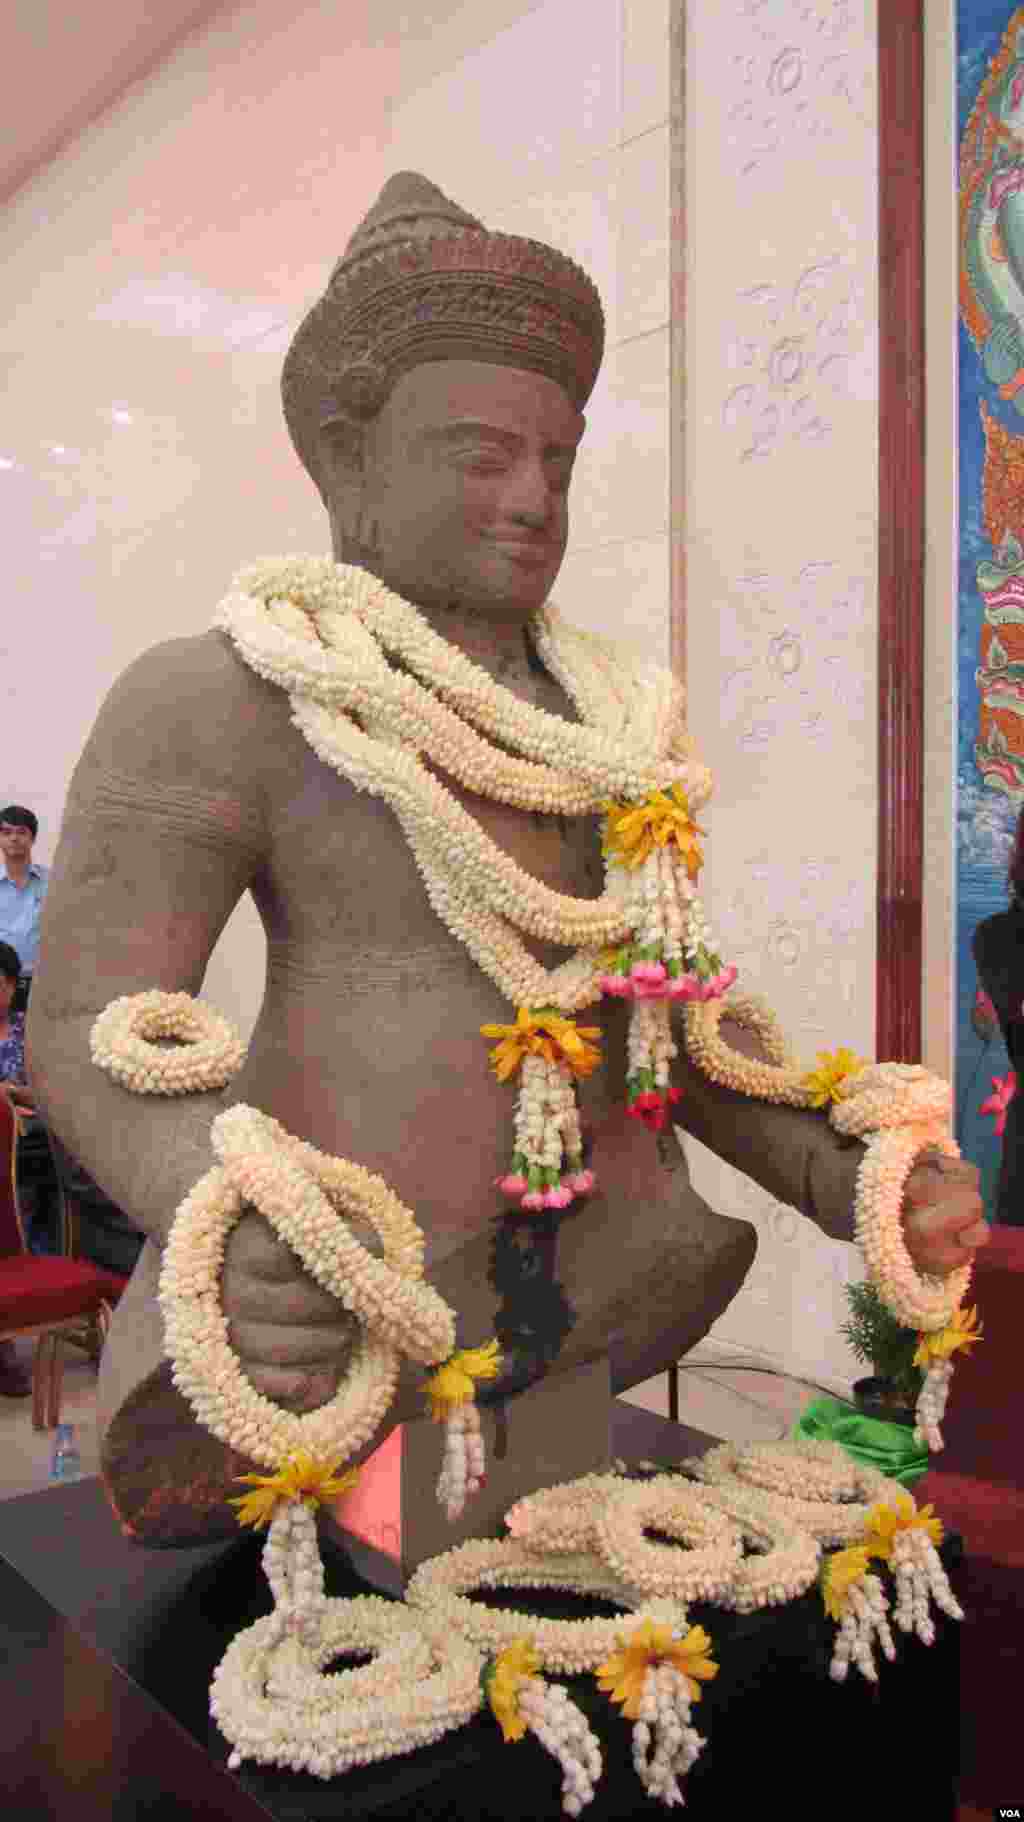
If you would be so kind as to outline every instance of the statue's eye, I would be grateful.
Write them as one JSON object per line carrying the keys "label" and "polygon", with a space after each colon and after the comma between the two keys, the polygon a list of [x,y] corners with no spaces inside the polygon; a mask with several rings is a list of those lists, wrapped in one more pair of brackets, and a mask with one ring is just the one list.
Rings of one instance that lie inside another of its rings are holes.
{"label": "statue's eye", "polygon": [[458,466],[466,472],[477,474],[498,474],[508,471],[509,459],[497,452],[467,452],[457,458]]}

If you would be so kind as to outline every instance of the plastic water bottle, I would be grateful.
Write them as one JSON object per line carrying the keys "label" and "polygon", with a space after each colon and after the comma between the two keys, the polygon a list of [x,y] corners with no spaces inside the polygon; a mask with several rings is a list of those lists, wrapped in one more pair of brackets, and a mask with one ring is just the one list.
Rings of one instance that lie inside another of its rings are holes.
{"label": "plastic water bottle", "polygon": [[73,1424],[57,1424],[51,1468],[51,1479],[55,1482],[69,1482],[78,1480],[81,1476],[81,1460]]}

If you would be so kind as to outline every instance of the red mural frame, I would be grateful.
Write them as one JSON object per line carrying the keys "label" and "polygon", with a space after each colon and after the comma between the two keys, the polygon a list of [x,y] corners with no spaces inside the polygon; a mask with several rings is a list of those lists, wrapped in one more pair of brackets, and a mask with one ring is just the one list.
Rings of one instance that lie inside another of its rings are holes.
{"label": "red mural frame", "polygon": [[879,1058],[918,1062],[921,1056],[923,939],[923,711],[925,499],[924,138],[923,0],[878,0],[879,442],[878,659],[878,812],[876,1016],[876,1053]]}

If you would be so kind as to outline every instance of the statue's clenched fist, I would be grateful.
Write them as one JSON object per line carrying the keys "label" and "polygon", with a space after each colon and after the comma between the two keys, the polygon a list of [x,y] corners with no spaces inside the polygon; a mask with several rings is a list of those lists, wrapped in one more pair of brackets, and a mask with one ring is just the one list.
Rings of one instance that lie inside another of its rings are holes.
{"label": "statue's clenched fist", "polygon": [[222,1305],[229,1324],[229,1339],[243,1370],[254,1387],[278,1405],[299,1413],[318,1408],[333,1396],[348,1365],[359,1329],[353,1317],[307,1273],[294,1252],[278,1238],[264,1218],[253,1211],[244,1214],[228,1237],[222,1276]]}
{"label": "statue's clenched fist", "polygon": [[988,1243],[989,1233],[979,1189],[978,1168],[965,1160],[952,1158],[931,1150],[918,1159],[908,1179],[903,1198],[903,1230],[906,1246],[918,1272],[941,1277],[970,1261],[976,1248]]}

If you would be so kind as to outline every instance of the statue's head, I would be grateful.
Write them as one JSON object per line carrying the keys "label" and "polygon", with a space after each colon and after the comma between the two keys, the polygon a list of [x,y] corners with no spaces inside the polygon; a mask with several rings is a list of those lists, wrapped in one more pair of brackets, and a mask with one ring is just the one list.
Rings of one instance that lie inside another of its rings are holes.
{"label": "statue's head", "polygon": [[585,274],[565,256],[537,242],[487,231],[420,176],[393,176],[336,265],[325,294],[299,327],[286,359],[281,387],[291,438],[330,513],[335,556],[364,566],[420,605],[456,602],[519,613],[544,601],[560,566],[568,532],[568,488],[574,454],[585,425],[582,412],[600,367],[605,329],[597,291]]}

